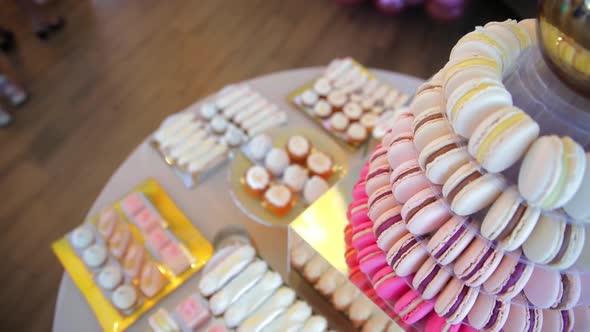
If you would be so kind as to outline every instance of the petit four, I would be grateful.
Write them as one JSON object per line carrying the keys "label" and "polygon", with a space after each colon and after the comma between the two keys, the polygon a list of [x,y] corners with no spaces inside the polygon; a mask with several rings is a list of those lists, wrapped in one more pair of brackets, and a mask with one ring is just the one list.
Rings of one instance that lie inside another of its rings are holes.
{"label": "petit four", "polygon": [[271,185],[269,189],[265,192],[264,196],[264,200],[269,210],[278,215],[281,216],[287,213],[290,209],[294,200],[294,196],[291,190],[287,186],[283,185],[275,184],[276,185]]}
{"label": "petit four", "polygon": [[166,280],[164,276],[156,264],[150,261],[145,264],[141,272],[141,276],[140,280],[139,285],[141,291],[146,297],[150,298],[157,294],[164,286],[166,284]]}
{"label": "petit four", "polygon": [[129,247],[124,257],[123,264],[123,268],[125,272],[129,277],[134,278],[138,277],[142,268],[145,256],[145,250],[142,244],[138,243],[132,243]]}
{"label": "petit four", "polygon": [[360,119],[363,114],[363,110],[359,104],[353,102],[349,102],[344,106],[343,111],[344,115],[345,115],[352,121],[357,121]]}
{"label": "petit four", "polygon": [[265,158],[268,153],[272,148],[272,139],[268,135],[264,134],[260,134],[252,138],[252,140],[248,143],[247,148],[247,153],[249,157],[256,161],[261,161]]}
{"label": "petit four", "polygon": [[256,196],[260,196],[265,192],[269,185],[271,180],[271,177],[267,169],[261,166],[255,165],[247,170],[245,177],[245,184],[249,191]]}
{"label": "petit four", "polygon": [[[145,207],[144,195],[138,192],[133,192],[123,199],[121,203],[121,207],[129,216],[133,216]],[[113,211],[115,210],[110,210]],[[108,212],[111,213],[113,212]]]}
{"label": "petit four", "polygon": [[368,132],[366,127],[359,123],[352,123],[348,128],[346,132],[347,137],[350,142],[355,143],[360,143],[366,140],[368,136]]}
{"label": "petit four", "polygon": [[155,332],[178,332],[182,331],[170,313],[164,308],[160,308],[156,313],[149,317],[148,322],[151,328]]}
{"label": "petit four", "polygon": [[289,156],[291,161],[297,163],[301,163],[305,161],[307,157],[311,152],[312,146],[309,140],[302,136],[296,135],[290,137],[287,142],[286,146],[286,150]]}
{"label": "petit four", "polygon": [[372,131],[375,127],[379,121],[379,117],[378,113],[366,113],[365,115],[364,113],[360,119],[359,123],[367,129],[367,130]]}
{"label": "petit four", "polygon": [[341,91],[333,91],[327,96],[327,100],[334,109],[338,111],[342,110],[343,106],[347,103],[347,99],[348,99],[345,93]]}
{"label": "petit four", "polygon": [[308,205],[315,201],[329,189],[329,185],[324,178],[318,176],[314,176],[306,182],[304,187],[303,194],[304,199]]}
{"label": "petit four", "polygon": [[190,258],[183,248],[174,242],[171,242],[164,246],[159,253],[160,253],[162,261],[171,271],[174,275],[178,276],[188,269],[191,264]]}
{"label": "petit four", "polygon": [[74,230],[71,235],[71,242],[73,246],[78,249],[84,249],[91,245],[94,241],[94,236],[93,231],[89,229],[87,225],[82,225]]}
{"label": "petit four", "polygon": [[311,90],[306,90],[301,96],[302,101],[305,106],[311,107],[317,102],[319,97],[317,93],[315,91]]}
{"label": "petit four", "polygon": [[211,316],[206,306],[199,299],[194,296],[190,296],[177,305],[175,309],[175,312],[177,316],[182,323],[182,325],[186,327],[191,331],[201,328],[210,320]]}
{"label": "petit four", "polygon": [[348,126],[350,121],[348,117],[341,113],[334,113],[330,118],[330,125],[333,130],[336,131],[340,132],[345,130]]}
{"label": "petit four", "polygon": [[293,192],[297,193],[302,191],[308,179],[308,175],[305,169],[298,165],[290,165],[285,171],[283,176],[283,180],[284,184],[288,186]]}
{"label": "petit four", "polygon": [[215,116],[211,121],[210,123],[211,129],[215,134],[223,134],[226,130],[228,126],[228,122],[224,117],[220,116]]}
{"label": "petit four", "polygon": [[141,231],[145,233],[149,233],[152,229],[159,226],[161,222],[160,220],[160,216],[150,208],[145,208],[140,211],[137,215],[132,218],[132,220]]}
{"label": "petit four", "polygon": [[330,92],[331,90],[330,82],[325,78],[318,78],[320,79],[316,80],[313,86],[314,91],[320,96],[326,97]]}
{"label": "petit four", "polygon": [[156,252],[160,252],[171,240],[170,236],[162,227],[157,227],[152,230],[147,236],[146,240],[150,247]]}
{"label": "petit four", "polygon": [[105,210],[101,213],[97,222],[97,229],[103,238],[108,240],[112,235],[116,227],[120,221],[120,217],[114,208],[110,208]]}
{"label": "petit four", "polygon": [[332,173],[333,162],[331,158],[327,155],[321,152],[316,152],[311,153],[308,157],[306,162],[309,170],[312,175],[317,175],[326,179],[330,177]]}
{"label": "petit four", "polygon": [[202,119],[206,121],[210,121],[218,112],[218,110],[216,106],[212,103],[206,103],[202,105],[201,106],[199,110],[199,115]]}
{"label": "petit four", "polygon": [[327,101],[323,100],[319,100],[315,105],[313,108],[313,111],[316,116],[320,118],[326,118],[332,114],[332,107]]}

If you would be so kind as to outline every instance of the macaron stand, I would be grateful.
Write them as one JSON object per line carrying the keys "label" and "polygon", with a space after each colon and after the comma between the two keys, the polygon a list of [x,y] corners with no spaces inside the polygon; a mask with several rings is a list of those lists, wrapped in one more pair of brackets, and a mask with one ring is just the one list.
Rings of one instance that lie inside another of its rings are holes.
{"label": "macaron stand", "polygon": [[[340,141],[348,138],[342,131],[335,138],[321,134],[321,147],[335,153],[324,140],[333,140],[349,158],[337,157],[341,173],[323,196],[300,212],[288,214],[281,222],[269,222],[264,211],[254,218],[242,204],[251,197],[226,193],[243,190],[245,167],[233,167],[243,150],[226,151],[228,135],[214,141],[223,147],[223,160],[229,154],[228,174],[203,176],[196,152],[201,150],[187,146],[199,172],[190,174],[186,187],[207,188],[216,199],[234,200],[238,208],[210,212],[222,217],[196,227],[214,244],[213,235],[228,225],[239,226],[237,238],[255,244],[259,254],[317,313],[327,317],[330,329],[374,331],[582,331],[590,329],[590,238],[588,198],[590,194],[590,165],[585,151],[590,148],[590,98],[590,50],[587,2],[541,1],[539,20],[492,22],[464,36],[452,50],[448,64],[418,88],[408,106],[381,118],[389,130],[364,143],[355,142],[354,148]],[[281,94],[287,104],[312,86],[309,81],[303,88]],[[287,123],[307,126],[313,114],[301,112]],[[152,320],[170,319],[159,312],[145,314]],[[70,249],[66,239],[61,240],[57,256]],[[83,278],[87,288],[96,290],[90,275]],[[179,196],[179,205],[191,210],[190,201]],[[173,149],[154,150],[150,152],[166,157]],[[140,313],[125,322],[125,327],[139,320]],[[239,211],[244,212],[231,221],[224,221]],[[279,122],[269,122],[272,126],[285,124],[282,115]],[[207,127],[197,124],[191,134]],[[223,181],[233,188],[219,189]],[[187,285],[174,292],[186,292]],[[203,271],[194,274],[200,280]],[[358,288],[351,291],[348,283]]]}

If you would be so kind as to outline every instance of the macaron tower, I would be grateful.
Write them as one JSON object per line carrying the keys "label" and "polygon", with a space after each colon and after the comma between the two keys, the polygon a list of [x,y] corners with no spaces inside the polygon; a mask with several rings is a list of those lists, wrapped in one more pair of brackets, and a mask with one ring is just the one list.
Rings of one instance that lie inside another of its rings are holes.
{"label": "macaron tower", "polygon": [[535,20],[507,20],[478,27],[460,39],[452,50],[448,64],[418,89],[409,107],[400,114],[370,156],[353,191],[354,200],[349,207],[348,214],[346,261],[350,269],[350,279],[394,320],[427,331],[486,331],[525,332],[590,330],[590,244],[586,239],[586,226],[590,221],[590,155],[581,144],[563,133],[553,133],[550,128],[542,128],[534,118],[513,103],[512,96],[502,82],[525,49],[536,46]]}

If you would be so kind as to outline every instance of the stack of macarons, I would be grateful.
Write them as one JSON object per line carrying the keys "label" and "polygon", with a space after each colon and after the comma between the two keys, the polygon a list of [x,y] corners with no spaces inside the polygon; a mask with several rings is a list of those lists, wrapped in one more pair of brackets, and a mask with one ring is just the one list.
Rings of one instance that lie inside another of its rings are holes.
{"label": "stack of macarons", "polygon": [[[371,279],[380,275],[381,269],[391,269],[390,274],[405,281],[410,290],[401,297],[412,303],[408,312],[404,306],[394,304],[394,311],[402,321],[412,324],[418,321],[404,317],[415,308],[429,308],[448,325],[462,324],[486,331],[569,331],[589,321],[588,300],[580,284],[587,269],[579,263],[588,260],[585,248],[585,222],[590,222],[590,204],[584,204],[590,196],[590,165],[583,147],[568,136],[543,135],[537,122],[524,111],[513,105],[511,95],[502,84],[502,79],[523,50],[536,42],[533,20],[488,23],[463,37],[453,49],[448,64],[419,88],[407,111],[398,116],[370,157],[358,183],[353,190],[354,201],[349,208],[353,246],[359,253],[373,252],[370,257],[385,257],[386,266],[366,266],[361,270]],[[428,325],[437,326],[436,318],[431,318]],[[375,292],[383,298],[385,292]]]}

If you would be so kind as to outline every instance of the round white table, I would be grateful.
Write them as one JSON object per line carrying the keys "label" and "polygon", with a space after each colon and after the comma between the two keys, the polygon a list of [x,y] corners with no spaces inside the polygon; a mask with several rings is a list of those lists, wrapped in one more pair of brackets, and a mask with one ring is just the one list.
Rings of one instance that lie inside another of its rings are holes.
{"label": "round white table", "polygon": [[[226,226],[237,225],[244,227],[250,233],[261,255],[277,272],[286,273],[287,245],[277,248],[272,243],[287,243],[287,227],[268,227],[252,221],[236,207],[230,196],[226,163],[213,173],[194,189],[186,189],[178,178],[145,139],[126,159],[109,180],[88,212],[88,216],[95,214],[102,208],[116,201],[147,178],[151,177],[157,180],[184,213],[208,239],[212,240],[217,231]],[[253,79],[246,82],[281,108],[288,111],[288,126],[314,126],[318,130],[323,130],[320,126],[302,112],[294,109],[288,104],[286,97],[289,93],[318,76],[324,68],[316,67],[279,72]],[[53,327],[53,331],[101,331],[100,326],[86,301],[69,276],[64,273],[58,293]],[[381,70],[372,70],[380,80],[386,81],[403,92],[412,93],[423,80],[409,76]],[[186,296],[196,292],[196,282],[193,277],[153,308],[152,311],[163,305],[167,308],[180,301]],[[127,330],[132,331],[148,331],[147,318],[152,312],[148,312]],[[361,149],[349,155],[349,170],[359,163],[363,158]]]}

